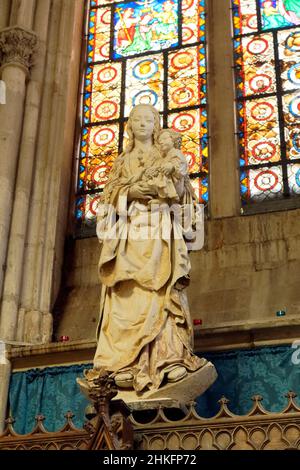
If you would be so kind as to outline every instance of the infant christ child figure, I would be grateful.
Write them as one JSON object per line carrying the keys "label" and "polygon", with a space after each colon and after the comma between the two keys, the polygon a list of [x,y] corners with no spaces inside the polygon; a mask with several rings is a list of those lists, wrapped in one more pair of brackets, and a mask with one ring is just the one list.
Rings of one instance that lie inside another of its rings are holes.
{"label": "infant christ child figure", "polygon": [[184,182],[185,178],[188,174],[188,169],[186,160],[180,149],[181,145],[181,137],[178,133],[171,129],[163,129],[159,136],[158,141],[161,153],[161,156],[155,164],[145,170],[142,178],[147,184],[149,188],[156,191],[159,199],[152,199],[150,204],[154,204],[166,199],[170,202],[179,202],[180,199],[184,191]]}

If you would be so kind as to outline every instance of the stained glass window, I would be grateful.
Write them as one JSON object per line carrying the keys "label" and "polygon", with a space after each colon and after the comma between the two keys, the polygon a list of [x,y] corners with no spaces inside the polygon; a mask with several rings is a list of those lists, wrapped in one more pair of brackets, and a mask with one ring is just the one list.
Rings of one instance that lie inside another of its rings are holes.
{"label": "stained glass window", "polygon": [[89,0],[88,5],[88,24],[86,34],[87,50],[82,98],[83,104],[81,142],[79,161],[78,189],[76,203],[76,221],[81,230],[94,224],[99,196],[107,180],[108,174],[115,158],[122,150],[123,137],[126,136],[126,123],[131,108],[137,104],[148,103],[154,105],[161,114],[161,123],[163,127],[172,127],[183,134],[183,151],[188,161],[192,183],[201,201],[206,203],[208,199],[208,150],[206,92],[207,83],[206,62],[205,0],[155,0],[135,1]]}
{"label": "stained glass window", "polygon": [[233,0],[234,44],[236,70],[238,130],[240,152],[241,178],[240,183],[243,203],[264,201],[300,195],[300,0]]}

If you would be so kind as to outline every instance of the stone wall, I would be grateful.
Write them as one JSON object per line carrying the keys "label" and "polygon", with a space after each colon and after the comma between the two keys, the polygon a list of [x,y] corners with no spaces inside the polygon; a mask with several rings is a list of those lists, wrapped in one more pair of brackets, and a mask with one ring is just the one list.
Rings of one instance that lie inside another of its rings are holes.
{"label": "stone wall", "polygon": [[[250,325],[269,322],[271,326],[281,320],[276,317],[276,311],[286,310],[284,321],[300,319],[300,301],[299,290],[300,268],[300,209],[280,212],[233,217],[206,221],[206,239],[204,248],[199,252],[191,253],[192,266],[191,283],[188,292],[191,312],[193,319],[202,319],[203,324],[201,329],[212,328],[229,327],[234,331],[241,325]],[[97,270],[99,247],[96,237],[69,242],[65,265],[66,271],[65,281],[60,300],[56,307],[56,314],[60,319],[55,336],[67,335],[73,340],[94,338],[100,291]]]}

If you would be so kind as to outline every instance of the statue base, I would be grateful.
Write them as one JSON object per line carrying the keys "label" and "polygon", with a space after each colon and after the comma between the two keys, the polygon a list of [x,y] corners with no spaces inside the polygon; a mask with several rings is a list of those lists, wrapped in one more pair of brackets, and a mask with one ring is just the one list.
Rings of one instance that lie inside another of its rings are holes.
{"label": "statue base", "polygon": [[[121,399],[132,409],[142,409],[138,407],[139,403],[147,401],[147,408],[150,409],[151,401],[155,402],[164,400],[168,408],[167,402],[187,403],[193,401],[207,390],[215,381],[217,377],[217,373],[215,367],[211,362],[207,362],[203,367],[193,373],[189,373],[184,378],[177,382],[172,383],[168,383],[157,390],[144,392],[143,394],[139,395],[133,390],[119,390],[115,399]],[[182,407],[177,405],[172,407]]]}
{"label": "statue base", "polygon": [[[133,390],[118,389],[118,394],[112,400],[123,400],[131,410],[138,410],[155,409],[159,406],[175,408],[181,408],[187,403],[193,401],[207,390],[215,381],[217,377],[217,373],[215,367],[211,362],[207,362],[203,367],[193,373],[189,373],[184,378],[177,382],[167,384],[154,391],[150,390],[139,395]],[[91,387],[87,380],[78,378],[77,381],[83,394],[90,400]]]}
{"label": "statue base", "polygon": [[135,402],[134,398],[126,403],[127,407],[129,408],[131,412],[141,412],[162,409],[160,408],[166,409],[181,410],[185,416],[188,410],[186,405],[179,400],[170,399],[166,398],[156,399],[141,399],[140,397]]}

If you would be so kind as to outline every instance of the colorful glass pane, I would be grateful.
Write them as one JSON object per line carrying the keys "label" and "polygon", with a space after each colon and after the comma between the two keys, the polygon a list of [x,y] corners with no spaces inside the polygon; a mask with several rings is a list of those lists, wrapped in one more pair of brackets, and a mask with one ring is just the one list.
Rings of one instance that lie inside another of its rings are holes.
{"label": "colorful glass pane", "polygon": [[183,44],[190,44],[194,43],[198,41],[205,40],[205,13],[204,2],[200,2],[197,0],[182,0],[182,40]]}
{"label": "colorful glass pane", "polygon": [[288,169],[289,187],[292,194],[293,195],[299,195],[300,193],[300,164],[295,164],[293,165],[288,165]]}
{"label": "colorful glass pane", "polygon": [[128,115],[133,106],[140,104],[150,104],[156,107],[159,111],[163,111],[163,80],[164,76],[163,57],[161,54],[156,56],[148,55],[146,57],[135,59],[128,59],[126,65],[126,86],[125,109],[125,116],[129,116]]}
{"label": "colorful glass pane", "polygon": [[110,31],[111,19],[111,12],[110,8],[100,8],[96,10],[91,10],[90,15],[89,21],[88,36],[88,62],[96,62],[103,61],[109,59],[110,49],[110,41],[111,35]]}
{"label": "colorful glass pane", "polygon": [[75,215],[78,222],[81,222],[82,226],[86,225],[92,227],[94,226],[97,213],[98,204],[102,193],[97,193],[95,194],[88,194],[80,196],[76,199],[75,208]]}
{"label": "colorful glass pane", "polygon": [[84,98],[84,123],[105,121],[118,118],[120,114],[121,77],[121,65],[118,63],[112,64],[95,65],[88,68],[85,90],[87,91],[91,91],[91,93],[85,93]]}
{"label": "colorful glass pane", "polygon": [[240,65],[238,65],[238,71],[239,75],[238,80],[238,94],[241,96],[258,95],[264,93],[272,93],[276,92],[276,81],[274,65],[275,61],[274,56],[274,48],[272,35],[266,34],[258,37],[254,36],[248,36],[236,41],[236,46],[239,48],[235,50],[241,57]]}
{"label": "colorful glass pane", "polygon": [[282,197],[283,191],[283,179],[281,167],[262,167],[255,169],[248,169],[241,172],[241,190],[245,198],[255,201],[264,201],[267,199],[273,199],[277,197]]}
{"label": "colorful glass pane", "polygon": [[[300,161],[300,134],[298,130],[300,121],[300,28],[295,28],[294,25],[300,25],[300,1],[233,0],[234,46],[237,92],[237,115],[238,119],[241,174],[241,195],[244,203],[290,196],[298,194],[296,174],[296,160]],[[293,160],[295,165],[288,165],[289,160]]]}
{"label": "colorful glass pane", "polygon": [[112,164],[118,153],[119,135],[119,126],[116,124],[105,124],[103,125],[83,128],[81,150],[81,155],[79,173],[79,187],[83,190],[93,190],[97,188],[103,188]]}
{"label": "colorful glass pane", "polygon": [[81,144],[78,166],[79,170],[76,215],[79,226],[91,226],[95,220],[95,208],[100,193],[103,189],[114,160],[122,150],[123,140],[126,146],[126,121],[133,106],[142,103],[148,103],[154,105],[161,115],[161,124],[165,127],[170,126],[183,133],[183,150],[188,161],[192,182],[202,202],[208,202],[208,147],[206,97],[207,89],[205,11],[205,0],[149,0],[141,1],[89,0],[89,16],[86,31],[87,52],[84,83],[82,88],[82,102],[83,106]]}
{"label": "colorful glass pane", "polygon": [[169,87],[168,91],[169,97],[169,107],[172,109],[195,105],[199,105],[200,98],[199,89],[200,76],[199,73],[199,61],[197,48],[189,48],[169,54],[168,71],[168,83]]}
{"label": "colorful glass pane", "polygon": [[298,25],[300,24],[300,4],[299,0],[271,0],[267,1],[263,0],[260,0],[261,12],[262,29],[276,29],[289,26]]}
{"label": "colorful glass pane", "polygon": [[256,4],[256,0],[233,0],[233,15],[234,31],[235,35],[253,33],[257,30],[258,23],[257,25]]}
{"label": "colorful glass pane", "polygon": [[165,49],[178,45],[178,0],[145,0],[118,4],[114,12],[114,58],[125,57],[147,52]]}

